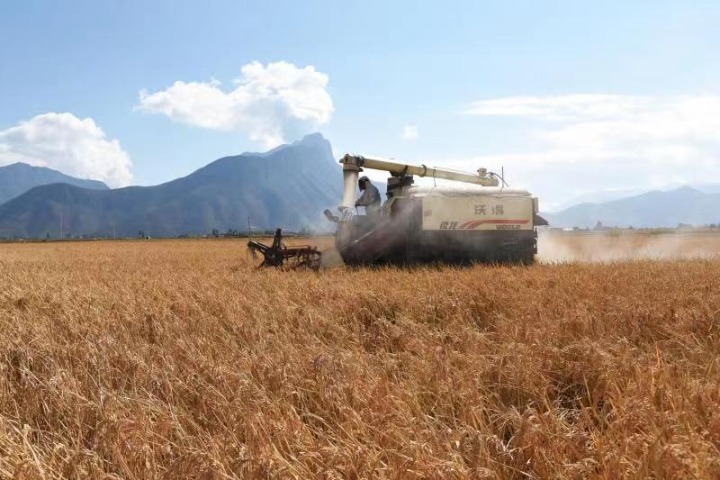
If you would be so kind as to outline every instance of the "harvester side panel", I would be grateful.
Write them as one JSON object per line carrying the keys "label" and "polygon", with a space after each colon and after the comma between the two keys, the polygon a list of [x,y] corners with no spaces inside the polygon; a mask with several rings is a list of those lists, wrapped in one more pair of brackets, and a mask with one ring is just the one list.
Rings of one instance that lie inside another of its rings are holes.
{"label": "harvester side panel", "polygon": [[441,196],[434,197],[430,196],[422,198],[422,230],[426,231],[449,230],[480,230],[484,231],[509,230],[533,230],[533,221],[534,207],[532,198],[528,196],[476,195],[455,197]]}
{"label": "harvester side panel", "polygon": [[[388,216],[356,217],[352,221],[339,224],[337,246],[345,262],[352,265],[365,264],[406,264],[436,262],[459,263],[507,261],[525,263],[531,263],[536,250],[536,233],[532,226],[528,229],[507,229],[441,228],[424,230],[427,197],[396,199]],[[532,221],[532,198],[520,198],[529,210],[523,213]],[[477,197],[464,198],[463,208],[477,203]],[[444,197],[442,201],[455,200]],[[442,220],[455,222],[460,220]]]}

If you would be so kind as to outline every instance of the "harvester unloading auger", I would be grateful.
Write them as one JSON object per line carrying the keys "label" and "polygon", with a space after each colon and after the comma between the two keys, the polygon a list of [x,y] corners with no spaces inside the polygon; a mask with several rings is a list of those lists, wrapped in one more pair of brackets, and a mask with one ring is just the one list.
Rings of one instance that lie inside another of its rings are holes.
{"label": "harvester unloading auger", "polygon": [[[326,210],[326,216],[337,223],[336,246],[344,262],[350,265],[427,263],[434,262],[465,264],[476,262],[497,262],[532,263],[537,250],[537,225],[547,225],[546,221],[538,216],[538,201],[528,191],[499,187],[499,176],[481,168],[474,174],[442,169],[404,164],[379,158],[347,154],[339,162],[343,164],[344,194],[337,216]],[[387,200],[378,213],[373,215],[356,215],[355,202],[359,174],[364,168],[389,172],[390,176],[387,183]],[[425,188],[414,186],[414,175],[470,184],[463,189],[435,187]]]}

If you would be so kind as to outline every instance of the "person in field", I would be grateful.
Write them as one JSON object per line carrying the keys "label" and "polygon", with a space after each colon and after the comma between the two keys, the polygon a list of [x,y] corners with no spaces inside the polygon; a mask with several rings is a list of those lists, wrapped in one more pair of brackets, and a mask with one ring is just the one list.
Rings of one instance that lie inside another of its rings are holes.
{"label": "person in field", "polygon": [[367,176],[364,176],[359,179],[358,184],[359,188],[363,193],[357,200],[355,203],[356,207],[364,206],[368,215],[375,215],[380,211],[381,203],[381,197],[378,189],[372,184]]}

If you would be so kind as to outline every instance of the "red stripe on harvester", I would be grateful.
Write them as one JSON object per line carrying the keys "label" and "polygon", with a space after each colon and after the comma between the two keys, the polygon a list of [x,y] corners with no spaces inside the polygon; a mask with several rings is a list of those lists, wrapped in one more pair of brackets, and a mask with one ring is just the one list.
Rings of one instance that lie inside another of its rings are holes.
{"label": "red stripe on harvester", "polygon": [[481,225],[488,224],[519,224],[523,225],[528,223],[530,221],[526,219],[498,219],[494,220],[488,219],[486,220],[478,220],[467,222],[461,225],[459,229],[474,229]]}

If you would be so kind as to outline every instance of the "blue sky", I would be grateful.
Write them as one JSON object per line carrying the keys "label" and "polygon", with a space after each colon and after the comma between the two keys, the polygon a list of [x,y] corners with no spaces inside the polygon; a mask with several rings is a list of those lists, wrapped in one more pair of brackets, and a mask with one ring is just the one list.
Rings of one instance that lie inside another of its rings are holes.
{"label": "blue sky", "polygon": [[[23,160],[115,184],[155,184],[187,174],[221,156],[257,150],[318,130],[331,140],[336,152],[353,151],[467,169],[504,166],[513,186],[529,187],[552,206],[592,191],[633,190],[720,180],[720,32],[720,1],[503,1],[410,2],[338,1],[99,1],[17,0],[0,3],[0,164]],[[290,100],[269,100],[260,93],[289,77],[295,79],[286,87]],[[241,106],[228,95],[244,83]],[[253,81],[245,73],[248,65],[255,65]],[[177,81],[192,86],[173,90]]]}

